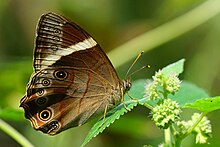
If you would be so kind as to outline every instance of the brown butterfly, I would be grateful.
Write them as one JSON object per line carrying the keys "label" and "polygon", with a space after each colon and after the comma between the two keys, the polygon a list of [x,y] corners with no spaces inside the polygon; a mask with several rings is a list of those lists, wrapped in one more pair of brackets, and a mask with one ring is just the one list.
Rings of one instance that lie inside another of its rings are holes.
{"label": "brown butterfly", "polygon": [[30,120],[34,129],[39,130],[50,135],[54,135],[69,128],[79,126],[87,122],[93,118],[118,105],[123,98],[124,93],[130,89],[131,85],[129,80],[121,80],[119,79],[115,70],[110,61],[99,45],[89,34],[76,24],[61,16],[53,13],[49,13],[44,15],[40,18],[37,30],[34,53],[34,71],[27,86],[27,90],[25,96],[21,99],[20,106],[24,108],[26,118]]}

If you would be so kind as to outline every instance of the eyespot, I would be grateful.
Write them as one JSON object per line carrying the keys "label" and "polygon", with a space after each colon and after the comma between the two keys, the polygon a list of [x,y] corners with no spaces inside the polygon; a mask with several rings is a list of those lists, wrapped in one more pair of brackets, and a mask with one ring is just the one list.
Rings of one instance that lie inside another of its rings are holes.
{"label": "eyespot", "polygon": [[60,79],[58,80],[62,80],[66,78],[67,78],[67,72],[63,71],[55,71],[54,74],[55,78]]}
{"label": "eyespot", "polygon": [[46,86],[50,85],[50,80],[46,79],[43,79],[42,84],[44,86]]}
{"label": "eyespot", "polygon": [[58,129],[60,125],[59,126],[59,122],[54,120],[55,121],[52,121],[49,125],[50,131],[52,129],[53,130]]}
{"label": "eyespot", "polygon": [[61,34],[61,31],[59,29],[55,28],[54,31],[55,36],[56,35]]}
{"label": "eyespot", "polygon": [[50,47],[53,51],[57,51],[58,49],[57,45],[51,45]]}
{"label": "eyespot", "polygon": [[38,88],[36,93],[38,96],[42,96],[44,94],[44,90],[40,88],[39,90]]}
{"label": "eyespot", "polygon": [[61,40],[60,39],[58,36],[54,36],[52,39],[53,42],[57,42]]}
{"label": "eyespot", "polygon": [[52,114],[51,110],[47,109],[42,110],[39,114],[39,118],[44,121],[46,121],[50,119],[52,115]]}
{"label": "eyespot", "polygon": [[41,106],[46,104],[48,100],[46,97],[40,97],[36,99],[35,102],[37,105]]}

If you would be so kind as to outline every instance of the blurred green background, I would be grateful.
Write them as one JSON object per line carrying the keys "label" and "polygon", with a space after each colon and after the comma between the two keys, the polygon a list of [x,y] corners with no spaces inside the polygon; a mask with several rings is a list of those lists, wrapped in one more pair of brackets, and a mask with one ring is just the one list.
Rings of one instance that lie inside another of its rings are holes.
{"label": "blurred green background", "polygon": [[[156,0],[152,1],[140,0],[77,0],[40,0],[36,1],[30,0],[0,0],[0,102],[0,109],[12,108],[24,112],[19,107],[20,100],[24,94],[26,85],[32,72],[32,61],[35,33],[35,29],[39,18],[43,13],[54,12],[65,16],[77,23],[91,34],[100,44],[106,53],[130,40],[159,26],[181,16],[205,2],[204,0],[186,0],[182,1],[172,0]],[[217,15],[190,31],[154,48],[149,49],[138,62],[134,68],[138,68],[144,65],[151,65],[150,69],[141,71],[133,76],[133,80],[143,78],[149,78],[153,75],[155,71],[165,66],[182,58],[186,58],[185,72],[181,75],[181,79],[190,81],[203,88],[212,96],[219,95],[220,79],[220,39],[220,15]],[[131,112],[122,117],[90,142],[87,147],[98,147],[127,146],[131,147],[142,146],[145,144],[151,144],[155,146],[163,140],[163,133],[153,124],[148,110],[143,107],[137,107]],[[36,146],[48,147],[71,146],[78,146],[82,143],[94,121],[80,127],[74,128],[52,137],[33,130],[29,122],[21,114],[22,117],[6,118],[3,119],[11,125],[22,134]],[[213,136],[209,141],[209,147],[220,146],[220,128],[219,123],[220,119],[219,110],[208,114],[208,117],[211,121],[213,129]],[[21,146],[0,129],[0,146],[14,147],[15,146]],[[115,68],[122,79],[133,60],[133,59],[128,62]],[[208,146],[206,145],[194,145],[194,136],[190,136],[183,142],[183,146]],[[189,118],[194,110],[188,110],[183,112],[183,118]],[[123,52],[114,56],[120,56],[120,60],[127,58],[126,53]],[[126,52],[132,52],[132,50],[144,50],[144,48],[134,48]],[[190,21],[183,24],[186,26],[191,25]],[[205,16],[209,11],[200,14]],[[115,60],[112,60],[113,64],[117,64]]]}

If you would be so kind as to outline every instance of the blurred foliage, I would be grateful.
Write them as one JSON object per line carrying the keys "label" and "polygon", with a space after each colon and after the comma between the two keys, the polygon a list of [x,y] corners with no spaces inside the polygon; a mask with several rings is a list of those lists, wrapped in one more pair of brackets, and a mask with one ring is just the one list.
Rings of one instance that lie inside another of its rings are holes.
{"label": "blurred foliage", "polygon": [[[92,35],[100,44],[106,52],[145,32],[153,29],[162,24],[180,16],[204,2],[206,0],[187,0],[183,1],[169,0],[165,1],[159,0],[152,1],[138,0],[134,1],[130,0],[113,1],[105,0],[50,0],[46,1],[42,0],[35,1],[21,0],[0,0],[0,79],[1,83],[0,88],[0,109],[8,108],[19,109],[19,102],[25,92],[25,88],[32,71],[32,51],[34,47],[35,28],[39,17],[44,13],[52,11],[63,15],[75,21]],[[220,79],[220,58],[218,57],[220,53],[220,44],[219,40],[220,36],[220,16],[218,15],[206,23],[187,33],[169,42],[159,46],[150,51],[145,53],[135,66],[135,69],[147,64],[152,67],[146,71],[141,71],[133,76],[134,79],[145,78],[149,78],[158,69],[182,58],[186,59],[185,71],[181,78],[192,82],[208,91],[211,96],[219,95]],[[122,117],[100,135],[90,142],[87,146],[103,146],[107,147],[114,146],[141,146],[145,144],[152,144],[154,145],[159,144],[164,135],[154,126],[146,109],[142,107],[137,107],[131,112]],[[33,130],[28,121],[22,116],[21,121],[4,118],[5,120],[26,137],[36,146],[79,146],[86,136],[94,121],[80,127],[68,130],[57,136],[52,137]],[[213,137],[210,141],[210,147],[219,146],[220,142],[219,111],[216,111],[207,115],[212,122],[213,128]],[[0,131],[0,138],[1,146],[20,146],[4,132]],[[123,78],[132,61],[131,61],[117,68],[119,76]],[[194,145],[193,137],[188,137],[184,142],[183,146],[203,146],[201,145]],[[183,117],[190,117],[191,111],[187,112]],[[122,54],[123,59],[127,56]]]}

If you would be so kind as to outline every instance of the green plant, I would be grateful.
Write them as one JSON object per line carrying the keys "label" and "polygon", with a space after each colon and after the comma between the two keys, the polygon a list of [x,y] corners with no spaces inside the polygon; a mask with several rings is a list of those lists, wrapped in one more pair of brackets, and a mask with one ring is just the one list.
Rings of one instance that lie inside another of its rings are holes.
{"label": "green plant", "polygon": [[[125,99],[126,106],[131,110],[134,106],[143,105],[152,110],[158,105],[162,104],[168,98],[175,101],[174,106],[179,106],[181,110],[187,108],[195,108],[203,113],[199,115],[197,114],[193,115],[191,120],[187,121],[183,121],[179,120],[181,115],[179,117],[179,109],[176,117],[175,117],[165,125],[168,129],[164,129],[165,139],[164,144],[174,145],[172,143],[178,144],[191,133],[197,133],[197,142],[206,142],[206,137],[210,137],[210,125],[202,125],[210,122],[205,117],[206,114],[220,108],[219,107],[219,96],[210,98],[205,91],[186,81],[181,81],[179,92],[169,92],[165,91],[159,92],[159,99],[149,100],[149,90],[147,94],[145,88],[146,84],[146,80],[139,80],[132,82],[133,86],[130,93],[133,97],[141,98],[134,102],[127,97]],[[206,1],[197,7],[196,7],[182,16],[180,16],[175,19],[164,24],[133,39],[113,50],[108,54],[116,67],[120,66],[138,54],[142,48],[146,52],[167,42],[180,36],[181,35],[190,31],[214,17],[220,12],[219,6],[219,1]],[[25,137],[24,137],[2,120],[24,120],[23,113],[21,111],[4,108],[0,110],[0,129],[5,132],[23,146],[32,146]],[[27,69],[23,68],[26,66],[18,66],[16,61],[11,64],[12,71],[5,72],[1,68],[1,77],[2,87],[7,85],[10,88],[1,90],[2,94],[9,89],[21,89],[23,83],[17,86],[15,80],[20,80],[24,81],[24,79],[20,79],[22,75],[27,74]],[[95,136],[104,130],[108,126],[127,111],[122,104],[117,107],[110,112],[109,112],[103,125],[99,125],[103,122],[99,121],[97,124],[96,123],[83,144],[84,145]],[[161,73],[175,73],[177,77],[181,72],[181,66],[177,64],[179,69],[171,68],[173,70],[167,70],[170,68],[164,68]],[[163,86],[159,87],[151,87],[154,93],[163,90]],[[8,82],[9,80],[5,78],[6,76],[11,77],[8,79],[13,79],[13,82]],[[18,72],[13,71],[20,71],[21,69],[25,70],[18,75]],[[29,59],[27,66],[31,67]],[[173,120],[178,121],[178,123],[173,123]],[[121,56],[121,54],[126,54],[126,56]],[[28,75],[32,72],[28,71]],[[3,103],[2,98],[0,103]],[[182,63],[182,61],[177,63]],[[114,115],[110,114],[114,113]]]}
{"label": "green plant", "polygon": [[[157,127],[164,131],[164,142],[158,146],[171,147],[176,147],[181,146],[181,141],[185,138],[192,133],[196,135],[196,143],[200,143],[202,144],[207,143],[208,138],[211,136],[211,126],[210,121],[204,116],[208,113],[220,108],[219,101],[220,103],[220,97],[209,97],[207,93],[203,90],[188,82],[179,80],[178,75],[183,72],[184,59],[177,62],[170,65],[157,72],[151,81],[141,80],[135,81],[131,90],[131,95],[135,95],[138,99],[136,100],[132,100],[127,97],[125,99],[126,109],[122,104],[117,107],[109,112],[103,122],[103,118],[98,121],[93,127],[86,138],[82,146],[86,145],[91,139],[103,131],[107,127],[122,115],[133,109],[135,106],[142,105],[146,106],[147,108],[151,110],[152,119],[155,123]],[[194,108],[201,111],[202,114],[194,113],[191,120],[185,121],[181,120],[181,115],[182,109],[186,108]]]}

